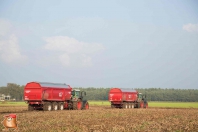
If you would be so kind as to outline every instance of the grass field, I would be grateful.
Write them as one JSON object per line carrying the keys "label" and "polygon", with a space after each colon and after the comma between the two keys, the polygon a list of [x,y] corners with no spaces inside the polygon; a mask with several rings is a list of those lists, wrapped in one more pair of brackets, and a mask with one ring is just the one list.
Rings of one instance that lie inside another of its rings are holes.
{"label": "grass field", "polygon": [[[159,107],[166,108],[198,108],[198,102],[147,102],[149,103],[149,107],[157,107],[161,108]],[[26,106],[28,105],[24,102],[5,102],[7,103],[0,102],[0,106]],[[89,101],[90,106],[110,106],[110,102],[108,101]]]}
{"label": "grass field", "polygon": [[[148,102],[149,106],[150,107],[156,107],[171,108],[198,108],[198,102]],[[99,105],[106,106],[110,106],[110,102],[108,101],[89,101],[90,105]]]}
{"label": "grass field", "polygon": [[149,102],[149,107],[159,107],[174,108],[198,108],[198,102]]}

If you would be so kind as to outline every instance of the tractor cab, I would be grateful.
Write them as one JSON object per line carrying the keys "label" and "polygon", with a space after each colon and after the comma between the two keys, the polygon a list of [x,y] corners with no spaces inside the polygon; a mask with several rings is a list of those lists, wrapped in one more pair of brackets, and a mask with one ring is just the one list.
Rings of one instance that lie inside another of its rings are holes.
{"label": "tractor cab", "polygon": [[138,100],[142,100],[143,95],[141,94],[143,93],[138,93]]}
{"label": "tractor cab", "polygon": [[85,91],[81,91],[78,89],[73,89],[71,95],[72,95],[72,99],[73,101],[82,100],[85,95],[86,97],[86,92]]}
{"label": "tractor cab", "polygon": [[141,101],[146,99],[146,95],[141,94],[143,93],[138,93],[138,102],[142,102]]}

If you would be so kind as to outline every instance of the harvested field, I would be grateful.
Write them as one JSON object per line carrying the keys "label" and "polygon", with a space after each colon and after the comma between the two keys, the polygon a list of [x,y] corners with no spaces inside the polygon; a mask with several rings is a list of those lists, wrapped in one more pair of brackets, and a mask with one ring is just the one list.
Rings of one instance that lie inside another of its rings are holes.
{"label": "harvested field", "polygon": [[[183,131],[198,131],[198,109],[190,108],[186,109],[186,108],[177,109],[171,108],[172,109],[160,108],[136,109],[112,109],[107,106],[90,106],[90,110],[80,110],[82,111],[75,110],[53,111],[33,111],[31,112],[27,111],[27,107],[21,106],[5,106],[0,108],[0,113],[1,121],[4,119],[3,116],[12,113],[17,113],[17,119],[20,123],[18,124],[20,132],[65,132],[121,132],[146,131],[150,132],[151,131],[155,132],[168,131],[182,132]],[[2,124],[0,126],[0,131],[4,128]]]}

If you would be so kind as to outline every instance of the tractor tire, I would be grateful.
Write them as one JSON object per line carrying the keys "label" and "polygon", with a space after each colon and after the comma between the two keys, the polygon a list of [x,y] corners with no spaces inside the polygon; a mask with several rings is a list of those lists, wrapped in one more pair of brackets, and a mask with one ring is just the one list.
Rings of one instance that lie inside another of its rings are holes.
{"label": "tractor tire", "polygon": [[148,102],[144,103],[144,108],[146,108],[147,110],[148,106],[148,103],[146,103]]}
{"label": "tractor tire", "polygon": [[75,101],[73,101],[73,110],[77,110],[77,102]]}
{"label": "tractor tire", "polygon": [[28,111],[33,111],[34,109],[33,105],[29,104],[28,107]]}
{"label": "tractor tire", "polygon": [[64,104],[61,102],[59,102],[58,105],[58,110],[64,110]]}
{"label": "tractor tire", "polygon": [[137,103],[137,108],[140,108],[141,104],[140,106],[140,102]]}
{"label": "tractor tire", "polygon": [[81,110],[82,108],[82,101],[78,100],[79,101],[74,101],[73,104],[73,110]]}
{"label": "tractor tire", "polygon": [[57,109],[58,111],[58,103],[56,102],[52,102],[52,110],[56,111]]}
{"label": "tractor tire", "polygon": [[141,102],[140,104],[140,108],[144,108],[144,102]]}
{"label": "tractor tire", "polygon": [[51,111],[52,109],[52,104],[50,102],[46,102],[43,107],[43,110],[46,111]]}
{"label": "tractor tire", "polygon": [[84,110],[88,110],[89,108],[89,104],[90,103],[86,102],[83,108]]}
{"label": "tractor tire", "polygon": [[77,101],[77,110],[82,110],[82,101]]}

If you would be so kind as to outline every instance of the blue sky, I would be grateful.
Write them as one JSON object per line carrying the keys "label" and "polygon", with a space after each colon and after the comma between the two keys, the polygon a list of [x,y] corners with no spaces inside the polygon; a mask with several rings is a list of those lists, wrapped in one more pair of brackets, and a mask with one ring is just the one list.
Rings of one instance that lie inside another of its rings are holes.
{"label": "blue sky", "polygon": [[81,1],[66,1],[44,0],[40,1],[8,0],[5,1],[1,0],[0,5],[0,86],[5,86],[9,83],[15,83],[20,85],[24,85],[28,82],[35,81],[66,83],[74,87],[113,87],[136,88],[173,88],[198,89],[198,2],[195,0],[177,0],[173,1],[161,0],[152,0],[148,1],[144,0],[138,1],[129,0],[123,1],[119,0],[99,1],[93,1],[89,0]]}

